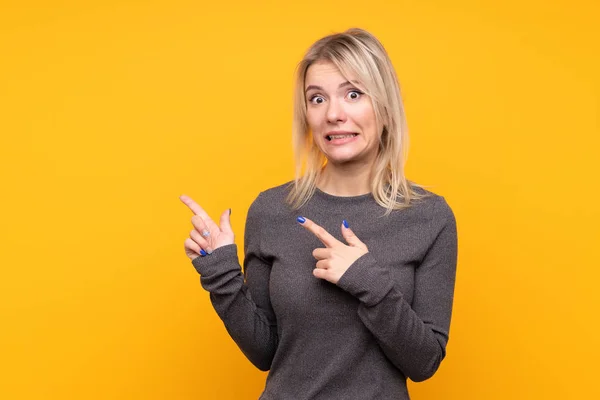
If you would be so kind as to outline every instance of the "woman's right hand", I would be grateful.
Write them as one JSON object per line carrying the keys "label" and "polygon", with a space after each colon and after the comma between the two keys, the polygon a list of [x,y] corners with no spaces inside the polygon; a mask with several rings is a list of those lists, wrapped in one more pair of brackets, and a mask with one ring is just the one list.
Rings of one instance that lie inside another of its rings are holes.
{"label": "woman's right hand", "polygon": [[186,256],[193,260],[199,256],[204,256],[210,254],[217,248],[234,243],[234,235],[230,223],[230,208],[222,213],[220,219],[220,228],[196,202],[186,195],[178,197],[194,214],[191,219],[192,224],[194,228],[190,233],[190,238],[186,239],[184,245]]}

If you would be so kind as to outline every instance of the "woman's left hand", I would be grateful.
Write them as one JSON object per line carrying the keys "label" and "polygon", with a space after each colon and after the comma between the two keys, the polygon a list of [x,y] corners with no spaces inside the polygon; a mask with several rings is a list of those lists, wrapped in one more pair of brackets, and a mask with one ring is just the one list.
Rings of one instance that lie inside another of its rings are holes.
{"label": "woman's left hand", "polygon": [[323,279],[335,284],[338,282],[341,277],[356,260],[368,252],[367,246],[353,233],[351,229],[341,225],[342,234],[348,245],[341,242],[334,237],[323,228],[307,218],[299,217],[298,222],[314,234],[327,248],[316,248],[312,254],[318,260],[316,267],[313,271],[313,275],[318,278]]}

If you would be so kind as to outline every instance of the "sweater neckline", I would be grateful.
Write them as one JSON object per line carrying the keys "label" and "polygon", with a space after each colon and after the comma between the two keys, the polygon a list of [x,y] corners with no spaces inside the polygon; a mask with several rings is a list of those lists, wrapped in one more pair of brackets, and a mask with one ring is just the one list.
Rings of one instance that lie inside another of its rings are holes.
{"label": "sweater neckline", "polygon": [[315,195],[327,201],[340,202],[348,203],[349,202],[356,202],[374,199],[374,198],[371,192],[364,194],[360,195],[348,196],[342,196],[334,195],[327,193],[323,191],[317,187],[315,187]]}

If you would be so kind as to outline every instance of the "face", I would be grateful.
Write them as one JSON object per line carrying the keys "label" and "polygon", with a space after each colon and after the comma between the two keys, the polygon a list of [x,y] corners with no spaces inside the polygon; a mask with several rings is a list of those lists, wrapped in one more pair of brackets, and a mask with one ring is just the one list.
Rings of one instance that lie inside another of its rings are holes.
{"label": "face", "polygon": [[354,83],[348,81],[332,63],[323,61],[312,64],[307,70],[305,82],[305,89],[307,105],[307,121],[312,133],[314,141],[331,164],[361,163],[370,164],[376,157],[379,144],[380,133],[377,129],[374,110],[370,98],[356,87]]}

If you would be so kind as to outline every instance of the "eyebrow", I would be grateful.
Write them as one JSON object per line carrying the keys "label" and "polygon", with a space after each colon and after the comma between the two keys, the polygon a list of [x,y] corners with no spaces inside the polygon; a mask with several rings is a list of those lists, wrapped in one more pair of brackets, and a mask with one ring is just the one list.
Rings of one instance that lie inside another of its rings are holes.
{"label": "eyebrow", "polygon": [[[338,90],[339,89],[346,86],[354,86],[353,82],[357,84],[359,83],[358,81],[354,81],[350,82],[351,81],[347,81],[342,83],[338,86]],[[319,86],[315,85],[310,85],[305,89],[305,93],[312,89],[321,90],[323,90],[323,88]]]}

